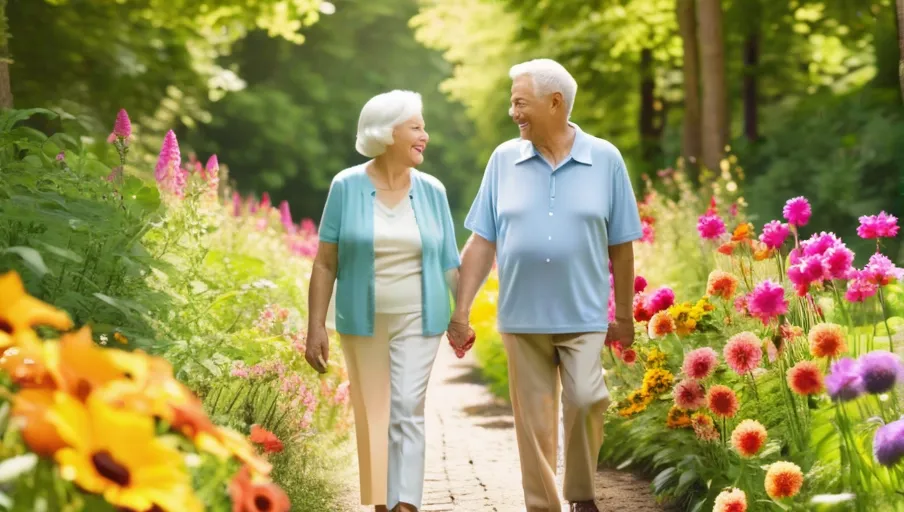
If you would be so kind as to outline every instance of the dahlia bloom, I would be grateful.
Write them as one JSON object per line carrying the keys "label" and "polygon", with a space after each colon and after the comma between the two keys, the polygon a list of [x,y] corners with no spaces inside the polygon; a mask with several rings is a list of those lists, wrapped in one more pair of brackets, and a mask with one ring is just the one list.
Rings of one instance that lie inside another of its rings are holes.
{"label": "dahlia bloom", "polygon": [[704,388],[698,381],[691,379],[684,379],[675,386],[673,393],[675,405],[680,408],[687,411],[694,411],[706,405],[706,392]]}
{"label": "dahlia bloom", "polygon": [[818,366],[815,362],[805,360],[799,362],[787,371],[787,382],[792,391],[800,395],[809,395],[816,394],[822,391],[824,387],[823,376]]}
{"label": "dahlia bloom", "polygon": [[755,286],[748,299],[748,310],[752,316],[761,320],[765,325],[780,315],[786,314],[788,310],[788,303],[785,297],[785,291],[783,287],[769,279],[768,279]]}
{"label": "dahlia bloom", "polygon": [[732,299],[737,289],[738,283],[738,278],[730,273],[718,270],[713,270],[708,277],[707,286],[707,295],[720,297],[726,300]]}
{"label": "dahlia bloom", "polygon": [[650,294],[645,302],[644,307],[651,315],[669,308],[675,303],[675,295],[673,290],[667,287],[660,287],[651,294]]}
{"label": "dahlia bloom", "polygon": [[689,378],[698,380],[706,378],[710,376],[718,363],[718,355],[715,350],[709,347],[703,347],[691,351],[686,354],[683,364],[683,371]]}
{"label": "dahlia bloom", "polygon": [[724,221],[716,214],[706,214],[699,217],[697,225],[698,232],[701,238],[708,240],[714,240],[726,233],[726,227]]}
{"label": "dahlia bloom", "polygon": [[762,352],[761,341],[757,336],[750,332],[741,332],[730,338],[723,350],[723,355],[729,367],[740,375],[747,374],[759,366],[762,360]]}
{"label": "dahlia bloom", "polygon": [[762,449],[766,442],[767,438],[767,430],[762,424],[755,420],[745,419],[735,428],[731,435],[731,440],[733,448],[744,458],[750,458],[756,455]]}
{"label": "dahlia bloom", "polygon": [[783,208],[783,216],[788,222],[790,224],[797,227],[805,226],[808,222],[812,213],[811,207],[807,199],[803,196],[799,196],[788,200]]}
{"label": "dahlia bloom", "polygon": [[820,323],[813,327],[808,336],[810,352],[814,357],[820,358],[825,357],[833,359],[847,351],[844,331],[840,325],[832,323]]}
{"label": "dahlia bloom", "polygon": [[859,217],[860,225],[857,229],[858,236],[865,239],[892,238],[896,236],[899,230],[897,223],[897,218],[883,211],[876,215]]}
{"label": "dahlia bloom", "polygon": [[886,256],[880,253],[876,253],[871,256],[869,261],[859,275],[860,278],[878,286],[885,286],[896,280],[904,279],[904,269],[899,268]]}
{"label": "dahlia bloom", "polygon": [[634,290],[635,294],[643,292],[646,288],[648,284],[647,280],[643,276],[637,275],[634,281]]}
{"label": "dahlia bloom", "polygon": [[716,498],[714,504],[713,512],[747,512],[747,502],[746,495],[743,490],[736,488],[730,488],[722,491]]}
{"label": "dahlia bloom", "polygon": [[878,291],[878,286],[875,284],[861,277],[862,272],[857,272],[854,278],[848,281],[847,288],[845,294],[845,299],[850,302],[863,302],[870,297],[875,296]]}
{"label": "dahlia bloom", "polygon": [[652,339],[659,339],[676,331],[676,323],[667,310],[665,311],[661,311],[652,316],[648,324],[648,336]]}
{"label": "dahlia bloom", "polygon": [[800,492],[804,479],[803,474],[799,466],[790,462],[780,461],[771,465],[767,471],[765,479],[765,487],[768,496],[774,499],[790,498],[795,496]]}
{"label": "dahlia bloom", "polygon": [[717,417],[724,418],[733,418],[738,411],[740,406],[737,396],[734,391],[729,387],[722,385],[715,385],[710,388],[707,397],[707,406]]}
{"label": "dahlia bloom", "polygon": [[759,236],[759,240],[765,244],[770,249],[779,249],[785,242],[790,233],[790,229],[788,225],[777,220],[774,220],[764,225],[761,235]]}

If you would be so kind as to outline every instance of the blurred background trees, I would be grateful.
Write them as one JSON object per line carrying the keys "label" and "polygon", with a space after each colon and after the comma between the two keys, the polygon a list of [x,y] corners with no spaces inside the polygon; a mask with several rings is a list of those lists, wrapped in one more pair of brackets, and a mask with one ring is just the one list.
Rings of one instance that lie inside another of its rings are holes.
{"label": "blurred background trees", "polygon": [[467,210],[490,150],[517,133],[508,118],[509,65],[532,57],[551,57],[563,63],[580,82],[574,120],[589,132],[614,142],[624,152],[633,176],[648,175],[656,187],[657,170],[674,166],[679,156],[696,181],[705,186],[728,156],[744,168],[743,192],[751,214],[759,223],[778,216],[786,198],[806,194],[819,214],[811,228],[853,235],[857,215],[885,210],[900,217],[904,210],[904,114],[899,66],[902,56],[899,20],[903,2],[890,0],[355,0],[260,0],[251,9],[241,0],[207,1],[0,0],[8,21],[0,27],[0,102],[14,101],[17,106],[49,106],[106,127],[119,107],[128,108],[140,129],[153,134],[176,121],[186,148],[204,155],[215,152],[229,165],[229,175],[241,192],[289,200],[294,214],[318,218],[331,175],[363,160],[353,147],[358,111],[370,96],[397,87],[422,92],[432,140],[424,170],[442,178],[459,217]]}

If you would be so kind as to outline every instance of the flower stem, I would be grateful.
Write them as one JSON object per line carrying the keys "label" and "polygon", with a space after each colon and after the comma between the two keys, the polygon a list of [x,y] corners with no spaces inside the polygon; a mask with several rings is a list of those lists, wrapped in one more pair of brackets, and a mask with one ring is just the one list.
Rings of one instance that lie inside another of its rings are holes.
{"label": "flower stem", "polygon": [[889,345],[891,353],[896,353],[894,345],[893,336],[888,323],[888,317],[889,317],[883,292],[883,287],[879,285],[878,290],[878,296],[883,315],[883,319],[889,340]]}

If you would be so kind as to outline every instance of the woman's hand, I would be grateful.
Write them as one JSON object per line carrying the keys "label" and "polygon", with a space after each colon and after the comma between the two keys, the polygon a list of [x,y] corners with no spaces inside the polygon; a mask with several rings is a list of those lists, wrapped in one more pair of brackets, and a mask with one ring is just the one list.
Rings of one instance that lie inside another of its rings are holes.
{"label": "woman's hand", "polygon": [[329,356],[329,337],[325,326],[317,326],[308,330],[306,344],[305,358],[309,365],[317,371],[322,374],[327,372]]}
{"label": "woman's hand", "polygon": [[476,336],[474,331],[467,322],[463,322],[452,320],[447,329],[447,336],[452,347],[458,358],[463,358],[466,352],[473,346]]}

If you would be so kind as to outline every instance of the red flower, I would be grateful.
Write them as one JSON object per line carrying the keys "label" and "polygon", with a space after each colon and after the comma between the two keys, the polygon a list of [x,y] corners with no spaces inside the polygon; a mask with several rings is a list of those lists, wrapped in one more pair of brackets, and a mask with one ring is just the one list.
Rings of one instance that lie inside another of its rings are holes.
{"label": "red flower", "polygon": [[823,376],[817,364],[811,361],[801,361],[787,371],[787,381],[792,391],[800,395],[809,395],[816,394],[822,391],[824,387],[823,382]]}
{"label": "red flower", "polygon": [[284,447],[280,439],[273,433],[255,424],[251,428],[250,438],[251,442],[262,446],[266,453],[280,453]]}
{"label": "red flower", "polygon": [[737,396],[731,388],[723,385],[716,385],[711,387],[707,396],[707,403],[710,410],[717,416],[723,418],[731,418],[739,411],[739,402]]}

